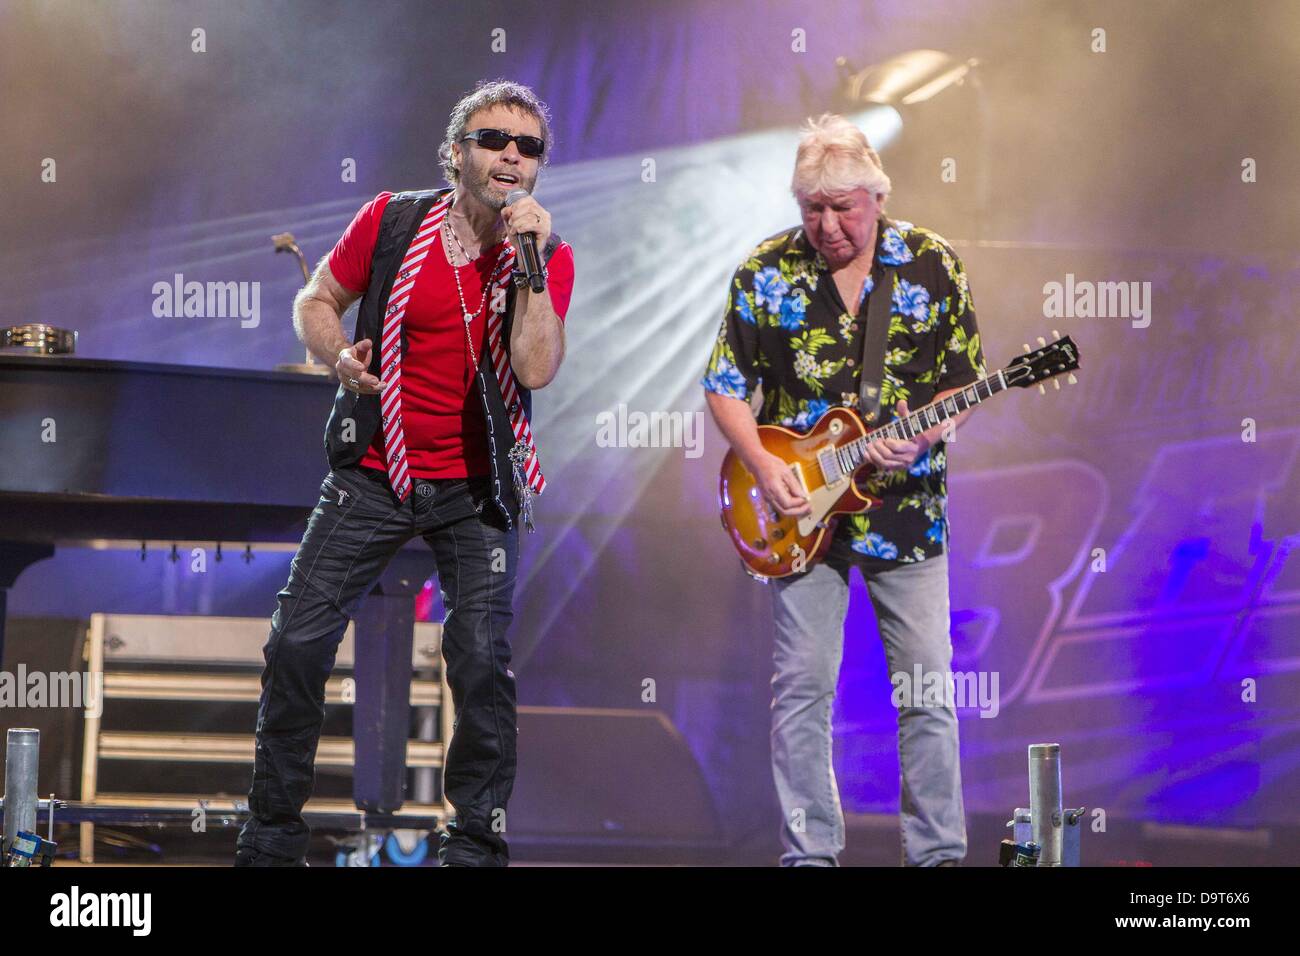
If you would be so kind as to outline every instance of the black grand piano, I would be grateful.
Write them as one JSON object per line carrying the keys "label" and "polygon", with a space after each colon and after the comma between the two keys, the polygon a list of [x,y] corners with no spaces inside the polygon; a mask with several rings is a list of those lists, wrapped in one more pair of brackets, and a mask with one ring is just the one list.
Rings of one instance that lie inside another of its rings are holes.
{"label": "black grand piano", "polygon": [[[299,541],[327,468],[322,435],[337,384],[317,375],[85,359],[79,357],[0,354],[0,667],[7,591],[26,567],[51,556],[60,544],[93,541],[208,541],[242,551],[247,544]],[[359,809],[383,815],[396,811],[403,802],[415,597],[432,569],[431,555],[413,548],[400,551],[355,618],[354,797]]]}

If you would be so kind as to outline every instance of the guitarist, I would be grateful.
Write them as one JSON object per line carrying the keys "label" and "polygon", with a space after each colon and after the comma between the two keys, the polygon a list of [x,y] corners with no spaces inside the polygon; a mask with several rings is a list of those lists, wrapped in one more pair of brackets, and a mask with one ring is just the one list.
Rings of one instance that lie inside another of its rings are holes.
{"label": "guitarist", "polygon": [[[760,445],[756,424],[774,424],[804,432],[834,404],[858,406],[869,301],[877,295],[891,296],[890,323],[875,381],[881,381],[880,408],[869,429],[968,386],[982,376],[984,363],[970,292],[962,264],[947,242],[935,233],[882,214],[892,184],[863,133],[843,117],[827,113],[803,127],[791,185],[803,222],[761,242],[734,274],[720,331],[702,382],[715,421],[770,503],[786,515],[805,515],[811,509],[788,465]],[[949,674],[952,654],[948,594],[945,431],[960,422],[967,412],[910,440],[869,444],[870,472],[862,489],[884,501],[881,509],[839,520],[826,560],[801,573],[771,581],[775,634],[771,739],[774,779],[784,815],[782,865],[834,865],[845,844],[844,823],[831,757],[833,704],[842,655],[850,569],[856,566],[868,586],[891,674]],[[960,777],[957,716],[953,707],[906,699],[898,710],[903,864],[919,866],[959,865],[967,847]],[[756,420],[750,404],[761,384]]]}

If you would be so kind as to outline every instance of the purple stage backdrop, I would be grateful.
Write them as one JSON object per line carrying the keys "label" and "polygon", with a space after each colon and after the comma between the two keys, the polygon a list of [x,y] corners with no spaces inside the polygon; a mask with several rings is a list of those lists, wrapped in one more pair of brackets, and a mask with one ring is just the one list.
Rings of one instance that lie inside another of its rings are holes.
{"label": "purple stage backdrop", "polygon": [[[438,185],[435,151],[452,102],[477,79],[504,75],[533,85],[555,113],[558,147],[536,193],[576,252],[577,281],[568,321],[568,358],[557,382],[535,396],[535,426],[550,485],[539,505],[539,533],[525,539],[514,639],[522,703],[663,709],[691,743],[732,836],[775,825],[766,739],[771,630],[767,590],[743,574],[717,524],[716,473],[724,449],[698,388],[731,272],[754,242],[796,220],[788,189],[796,124],[808,114],[838,107],[835,56],[863,65],[920,46],[980,59],[979,79],[898,114],[866,117],[895,185],[889,212],[949,236],[967,266],[990,370],[1058,329],[1078,342],[1084,360],[1077,387],[1011,393],[978,410],[951,447],[953,668],[979,675],[996,694],[960,713],[967,810],[1005,814],[1026,801],[1026,745],[1051,740],[1064,745],[1066,802],[1129,818],[1249,827],[1300,821],[1293,795],[1300,784],[1300,409],[1297,405],[1300,187],[1289,173],[1300,138],[1293,90],[1300,8],[1276,3],[1123,4],[903,2],[657,4],[195,3],[6,3],[0,6],[1,298],[7,322],[43,321],[79,329],[83,356],[264,369],[301,356],[288,317],[301,276],[268,237],[291,229],[312,261],[327,251],[358,207],[380,190]],[[68,550],[26,572],[11,595],[10,615],[145,612],[270,615],[289,555],[270,551],[194,574],[162,555]],[[883,656],[862,582],[855,577],[835,722],[841,793],[847,810],[893,811],[898,800],[895,715]],[[157,283],[245,283],[247,315],[187,318],[159,316]],[[616,426],[658,412],[682,425],[675,447],[632,447]],[[1086,309],[1081,294],[1115,282],[1133,295]],[[274,468],[229,449],[232,469]]]}

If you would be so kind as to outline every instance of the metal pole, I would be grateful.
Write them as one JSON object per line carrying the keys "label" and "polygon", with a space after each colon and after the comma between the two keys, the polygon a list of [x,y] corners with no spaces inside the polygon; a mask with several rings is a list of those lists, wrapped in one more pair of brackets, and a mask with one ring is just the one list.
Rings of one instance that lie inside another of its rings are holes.
{"label": "metal pole", "polygon": [[7,733],[5,769],[4,816],[3,838],[5,851],[9,848],[19,831],[36,832],[37,804],[37,789],[39,758],[39,730],[28,728],[10,728]]}
{"label": "metal pole", "polygon": [[1063,844],[1063,803],[1059,743],[1029,745],[1028,751],[1030,792],[1031,839],[1042,848],[1037,866],[1042,867],[1062,866]]}

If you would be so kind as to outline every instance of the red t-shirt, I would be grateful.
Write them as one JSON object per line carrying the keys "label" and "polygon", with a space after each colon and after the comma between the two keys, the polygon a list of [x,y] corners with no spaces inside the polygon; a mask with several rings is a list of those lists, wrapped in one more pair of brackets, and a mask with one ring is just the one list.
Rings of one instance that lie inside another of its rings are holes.
{"label": "red t-shirt", "polygon": [[[485,418],[474,383],[474,374],[452,265],[447,261],[440,230],[419,271],[403,319],[409,348],[402,360],[402,416],[410,475],[422,478],[460,478],[490,474]],[[382,192],[361,208],[329,255],[329,269],[338,283],[357,293],[366,292],[381,219],[391,192]],[[563,322],[570,300],[575,269],[570,245],[561,242],[547,265],[547,287],[554,310]],[[483,251],[477,261],[459,267],[461,286],[470,312],[483,300],[485,287],[501,252],[501,243]],[[487,318],[490,300],[469,326],[476,354],[480,359],[487,348]],[[360,464],[386,471],[382,428],[378,428]]]}

